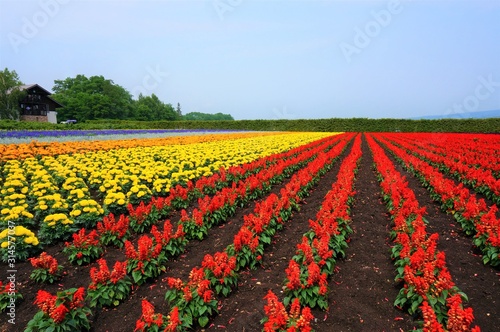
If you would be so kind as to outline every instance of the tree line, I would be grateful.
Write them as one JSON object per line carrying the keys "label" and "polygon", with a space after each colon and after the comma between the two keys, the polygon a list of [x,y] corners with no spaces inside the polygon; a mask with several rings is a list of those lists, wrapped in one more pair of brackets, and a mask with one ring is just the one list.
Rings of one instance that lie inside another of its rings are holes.
{"label": "tree line", "polygon": [[[172,104],[163,102],[154,93],[149,96],[140,94],[136,100],[125,88],[102,76],[92,76],[79,75],[75,77],[62,80],[55,80],[51,98],[64,106],[57,109],[58,121],[70,119],[74,119],[80,122],[105,119],[114,120],[161,121],[196,120],[200,121],[219,120],[234,120],[230,114],[217,113],[213,114],[194,112],[183,115],[179,102],[175,108]],[[0,74],[0,119],[18,120],[20,116],[19,102],[23,99],[24,93],[17,87],[24,85],[16,72],[5,68]]]}

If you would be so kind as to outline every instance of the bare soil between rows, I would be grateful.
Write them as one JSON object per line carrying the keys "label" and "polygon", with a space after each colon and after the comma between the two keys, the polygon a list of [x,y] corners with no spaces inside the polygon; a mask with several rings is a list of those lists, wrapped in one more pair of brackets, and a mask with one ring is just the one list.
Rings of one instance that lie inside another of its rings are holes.
{"label": "bare soil between rows", "polygon": [[[380,190],[373,168],[373,159],[364,139],[363,154],[355,184],[355,201],[351,210],[353,231],[345,259],[338,259],[336,272],[329,281],[329,307],[328,311],[312,310],[315,317],[313,325],[314,331],[410,331],[419,325],[415,318],[392,306],[400,287],[394,282],[395,270],[390,257],[391,242],[389,238],[391,222],[380,196]],[[260,268],[240,272],[239,286],[227,298],[219,297],[219,314],[211,320],[208,327],[197,331],[262,331],[260,321],[264,316],[265,295],[271,288],[280,298],[286,268],[308,226],[308,219],[315,219],[324,197],[336,179],[340,162],[350,151],[350,145],[335,165],[320,181],[290,220],[267,247]],[[421,187],[417,180],[402,169],[398,168],[407,178],[421,205],[427,207],[428,233],[437,232],[440,237],[438,249],[445,251],[447,263],[456,285],[469,296],[468,305],[474,309],[475,322],[484,331],[497,331],[500,321],[499,285],[500,270],[483,265],[472,245],[472,239],[461,233],[453,218],[440,211],[438,204],[432,202],[426,190]],[[236,215],[222,225],[210,231],[208,237],[202,241],[192,241],[181,256],[167,264],[167,271],[161,274],[159,278],[134,289],[130,297],[116,308],[99,310],[92,317],[92,331],[134,331],[136,321],[141,315],[141,300],[146,299],[154,304],[157,312],[166,314],[169,309],[164,299],[167,286],[165,281],[167,277],[179,277],[186,279],[192,268],[200,265],[205,254],[222,250],[233,241],[233,237],[243,223],[243,215],[253,212],[254,204],[238,210]],[[65,276],[55,285],[39,285],[29,280],[31,265],[26,262],[16,264],[18,288],[25,298],[16,308],[16,325],[8,324],[5,312],[0,315],[0,331],[23,331],[27,323],[39,310],[33,303],[39,288],[54,293],[58,290],[89,285],[90,281],[89,270],[95,263],[83,267],[70,265],[62,251],[64,244],[60,244],[46,249],[65,267]],[[125,261],[124,251],[108,247],[104,257],[111,266],[116,260]],[[6,280],[6,267],[3,263],[1,280]],[[171,220],[178,220],[179,215],[172,215]],[[281,185],[272,189],[278,193]]]}

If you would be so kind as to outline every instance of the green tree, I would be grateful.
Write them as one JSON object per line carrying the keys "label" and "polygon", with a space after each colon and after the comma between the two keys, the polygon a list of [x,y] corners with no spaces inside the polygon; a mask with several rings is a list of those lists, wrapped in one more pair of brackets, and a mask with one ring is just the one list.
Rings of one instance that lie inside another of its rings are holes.
{"label": "green tree", "polygon": [[141,93],[134,105],[133,115],[132,117],[137,120],[151,121],[160,120],[166,120],[171,121],[180,119],[179,117],[174,109],[171,104],[164,104],[154,93],[150,96],[143,96]]}
{"label": "green tree", "polygon": [[93,76],[89,78],[83,75],[78,75],[74,78],[67,78],[64,80],[55,80],[54,91],[53,97],[62,103],[64,107],[58,110],[58,119],[75,119],[79,121],[99,119],[127,119],[132,109],[133,100],[131,95],[127,90],[102,76]]}
{"label": "green tree", "polygon": [[182,117],[182,113],[180,103],[177,103],[176,112],[180,119]]}
{"label": "green tree", "polygon": [[26,92],[21,90],[20,87],[23,84],[20,79],[18,75],[14,70],[10,71],[10,70],[6,68],[2,71],[0,71],[0,119],[19,120],[20,116],[20,110],[19,103],[25,96]]}
{"label": "green tree", "polygon": [[200,121],[223,121],[234,120],[234,118],[229,114],[218,113],[212,114],[197,112],[190,112],[183,116],[183,120]]}

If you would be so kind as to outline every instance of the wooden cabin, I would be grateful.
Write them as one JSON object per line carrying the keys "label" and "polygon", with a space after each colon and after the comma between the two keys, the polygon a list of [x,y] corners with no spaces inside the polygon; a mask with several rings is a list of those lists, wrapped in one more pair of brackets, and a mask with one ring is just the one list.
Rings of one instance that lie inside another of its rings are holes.
{"label": "wooden cabin", "polygon": [[27,121],[44,122],[57,123],[57,109],[64,106],[50,97],[51,93],[37,84],[31,84],[29,85],[20,85],[20,90],[27,92],[25,98],[20,101],[20,107],[21,111],[20,116],[20,121]]}

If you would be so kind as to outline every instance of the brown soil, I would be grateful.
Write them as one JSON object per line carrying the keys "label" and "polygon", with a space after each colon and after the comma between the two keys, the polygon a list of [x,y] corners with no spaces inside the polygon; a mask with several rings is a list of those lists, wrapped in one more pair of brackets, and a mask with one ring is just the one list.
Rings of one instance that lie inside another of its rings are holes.
{"label": "brown soil", "polygon": [[[315,320],[312,327],[317,331],[408,331],[419,325],[412,317],[394,307],[393,302],[400,288],[394,283],[395,269],[390,258],[390,241],[388,237],[391,223],[380,196],[380,190],[374,173],[372,157],[365,140],[363,146],[363,155],[357,177],[355,203],[351,210],[353,233],[344,259],[338,261],[336,272],[330,280],[329,311],[313,310]],[[262,331],[260,321],[263,317],[264,297],[269,289],[273,290],[279,297],[289,260],[295,253],[296,245],[308,228],[308,219],[314,219],[324,197],[336,179],[338,168],[343,158],[350,152],[350,147],[341,157],[334,168],[326,174],[305,200],[300,209],[277,235],[266,249],[262,266],[256,269],[241,272],[238,288],[226,298],[219,297],[219,313],[209,324],[207,331]],[[408,178],[410,186],[415,192],[421,205],[427,207],[428,233],[439,232],[439,249],[445,251],[448,267],[457,286],[469,296],[469,305],[474,309],[475,322],[484,331],[496,331],[500,323],[499,281],[500,271],[482,264],[480,257],[473,251],[472,240],[461,233],[452,217],[441,212],[438,205],[431,201],[426,190],[421,187],[417,180],[400,169]],[[129,299],[116,308],[100,310],[92,318],[92,331],[134,331],[136,320],[141,316],[141,299],[146,298],[155,305],[157,312],[168,313],[168,307],[164,300],[166,288],[165,277],[180,277],[185,279],[193,267],[199,266],[205,254],[222,250],[231,243],[243,220],[242,216],[252,212],[254,205],[239,209],[235,216],[222,225],[210,231],[207,238],[201,242],[193,241],[188,245],[184,254],[167,264],[167,271],[157,279],[134,289]],[[44,289],[54,294],[57,290],[90,285],[89,269],[96,264],[80,267],[71,265],[62,252],[63,244],[46,249],[65,267],[65,275],[59,283],[52,285],[38,285],[28,279],[32,269],[29,263],[16,263],[18,288],[25,300],[16,307],[16,325],[7,324],[5,312],[0,319],[0,330],[21,331],[38,310],[33,303],[38,289]],[[117,260],[123,261],[125,257],[123,251],[109,248],[104,256],[110,265]],[[2,265],[1,280],[6,280],[6,266]],[[278,193],[282,185],[272,189]],[[177,220],[179,216],[175,215],[170,219]]]}

